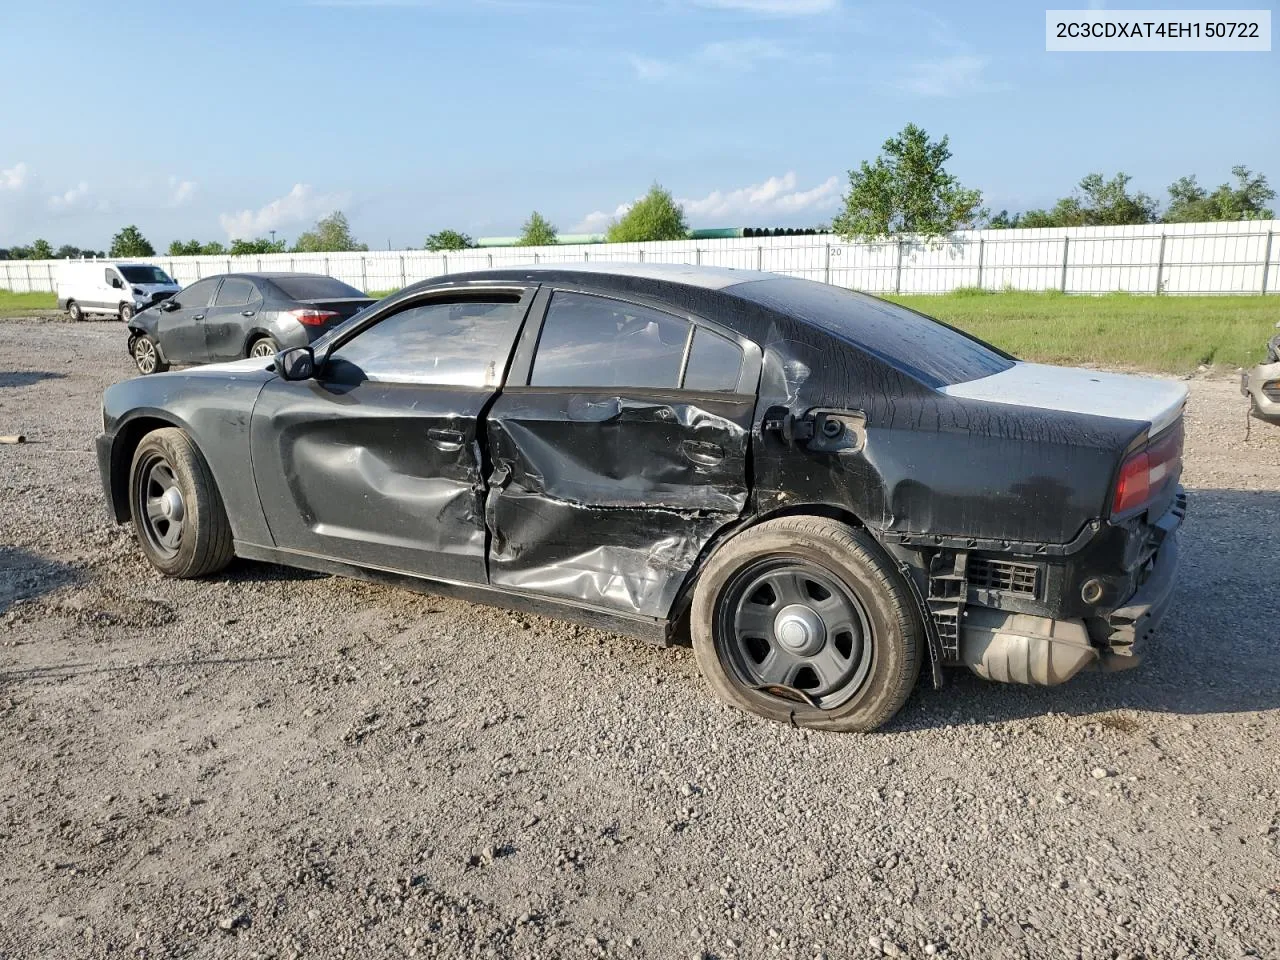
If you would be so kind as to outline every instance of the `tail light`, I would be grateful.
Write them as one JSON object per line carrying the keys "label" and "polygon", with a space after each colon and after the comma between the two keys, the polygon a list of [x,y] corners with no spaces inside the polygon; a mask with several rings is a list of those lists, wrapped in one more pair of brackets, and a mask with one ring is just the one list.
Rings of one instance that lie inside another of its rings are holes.
{"label": "tail light", "polygon": [[288,314],[307,326],[323,326],[342,316],[335,311],[302,308],[289,311]]}
{"label": "tail light", "polygon": [[1145,447],[1126,458],[1121,467],[1115,490],[1112,512],[1114,516],[1132,513],[1157,499],[1171,484],[1176,484],[1181,472],[1184,434],[1182,421],[1178,420],[1175,424],[1158,436]]}

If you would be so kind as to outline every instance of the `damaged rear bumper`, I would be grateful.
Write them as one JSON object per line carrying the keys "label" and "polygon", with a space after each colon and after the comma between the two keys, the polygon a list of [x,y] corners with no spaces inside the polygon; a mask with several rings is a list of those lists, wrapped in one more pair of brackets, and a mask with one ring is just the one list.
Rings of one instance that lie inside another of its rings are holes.
{"label": "damaged rear bumper", "polygon": [[[1177,526],[1166,530],[1141,585],[1122,607],[1117,608],[1106,617],[1093,619],[1057,619],[980,607],[967,607],[960,633],[960,660],[978,675],[993,681],[1039,685],[1055,685],[1065,682],[1087,667],[1110,671],[1127,669],[1140,664],[1140,647],[1151,638],[1171,602],[1180,557]],[[1176,507],[1167,515],[1180,524],[1185,508],[1185,496],[1180,493]]]}

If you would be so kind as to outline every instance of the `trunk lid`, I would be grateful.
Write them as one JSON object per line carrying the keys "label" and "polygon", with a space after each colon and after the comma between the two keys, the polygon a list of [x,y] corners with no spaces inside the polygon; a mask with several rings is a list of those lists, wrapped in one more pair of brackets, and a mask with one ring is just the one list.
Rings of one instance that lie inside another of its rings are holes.
{"label": "trunk lid", "polygon": [[352,297],[350,298],[337,298],[309,299],[294,301],[310,309],[334,311],[340,315],[340,319],[332,320],[329,325],[335,325],[343,320],[347,319],[366,307],[376,302],[374,298],[362,297]]}
{"label": "trunk lid", "polygon": [[1017,406],[1115,418],[1150,423],[1149,434],[1153,437],[1175,423],[1181,416],[1188,393],[1187,387],[1181,382],[1077,368],[1018,362],[1010,368],[987,377],[945,386],[940,391],[955,397]]}

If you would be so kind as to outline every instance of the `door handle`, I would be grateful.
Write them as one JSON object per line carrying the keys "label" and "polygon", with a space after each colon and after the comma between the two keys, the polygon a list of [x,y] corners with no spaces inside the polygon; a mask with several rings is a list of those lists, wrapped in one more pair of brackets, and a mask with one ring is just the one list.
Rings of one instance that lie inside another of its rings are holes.
{"label": "door handle", "polygon": [[197,321],[205,319],[205,314],[197,314],[193,315],[192,319]]}
{"label": "door handle", "polygon": [[248,317],[252,317],[255,315],[255,311],[251,310],[245,310],[241,312],[241,316]]}
{"label": "door handle", "polygon": [[724,459],[725,453],[724,448],[714,443],[694,440],[685,440],[680,445],[680,449],[683,456],[694,464],[708,467],[717,465]]}
{"label": "door handle", "polygon": [[427,435],[430,441],[441,450],[448,451],[455,451],[461,448],[466,439],[460,431],[443,428],[428,428]]}

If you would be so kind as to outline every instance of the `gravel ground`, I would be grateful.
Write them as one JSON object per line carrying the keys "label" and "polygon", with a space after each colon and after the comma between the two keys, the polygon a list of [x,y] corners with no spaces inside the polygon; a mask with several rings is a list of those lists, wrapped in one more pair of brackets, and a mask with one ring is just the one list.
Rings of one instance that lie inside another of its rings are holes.
{"label": "gravel ground", "polygon": [[0,344],[0,434],[24,432],[32,442],[0,450],[0,957],[824,957],[1280,957],[1280,598],[1273,579],[1280,562],[1280,430],[1255,423],[1246,442],[1242,399],[1233,380],[1192,380],[1185,481],[1192,494],[1180,595],[1142,669],[1045,690],[992,685],[958,672],[940,693],[922,687],[888,730],[868,737],[803,733],[737,713],[710,699],[687,648],[664,650],[564,623],[247,562],[207,582],[165,582],[143,562],[129,532],[106,522],[92,450],[102,387],[131,373],[118,323],[4,322]]}

